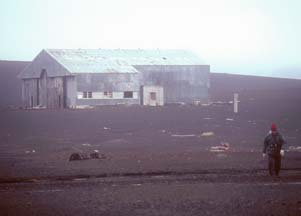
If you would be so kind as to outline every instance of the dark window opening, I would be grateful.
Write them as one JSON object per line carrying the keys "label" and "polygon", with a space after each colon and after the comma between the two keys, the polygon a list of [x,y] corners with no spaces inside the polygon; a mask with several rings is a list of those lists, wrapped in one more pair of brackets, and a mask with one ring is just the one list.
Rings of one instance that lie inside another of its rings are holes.
{"label": "dark window opening", "polygon": [[46,77],[46,69],[42,68],[44,69],[41,69],[40,79],[41,78]]}
{"label": "dark window opening", "polygon": [[93,98],[92,92],[83,92],[83,98]]}
{"label": "dark window opening", "polygon": [[107,98],[112,98],[113,96],[112,92],[106,91],[104,92],[104,96],[109,97]]}
{"label": "dark window opening", "polygon": [[31,102],[30,106],[33,107],[34,107],[34,99],[32,95],[31,97],[30,104]]}
{"label": "dark window opening", "polygon": [[131,91],[125,91],[124,94],[124,98],[133,98],[133,92]]}
{"label": "dark window opening", "polygon": [[150,92],[150,99],[152,100],[156,100],[157,99],[156,94],[156,92]]}
{"label": "dark window opening", "polygon": [[88,98],[92,98],[92,92],[88,92]]}

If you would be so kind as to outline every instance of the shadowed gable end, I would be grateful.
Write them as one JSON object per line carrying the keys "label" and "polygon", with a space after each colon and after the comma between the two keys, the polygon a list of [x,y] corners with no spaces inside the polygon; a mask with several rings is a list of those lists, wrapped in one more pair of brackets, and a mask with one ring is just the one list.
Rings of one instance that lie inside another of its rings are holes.
{"label": "shadowed gable end", "polygon": [[71,75],[70,71],[64,66],[57,61],[54,57],[49,54],[46,50],[42,50],[34,59],[31,64],[26,67],[18,76],[20,79],[24,79],[39,78],[41,75],[42,71],[46,71],[48,77],[68,76]]}

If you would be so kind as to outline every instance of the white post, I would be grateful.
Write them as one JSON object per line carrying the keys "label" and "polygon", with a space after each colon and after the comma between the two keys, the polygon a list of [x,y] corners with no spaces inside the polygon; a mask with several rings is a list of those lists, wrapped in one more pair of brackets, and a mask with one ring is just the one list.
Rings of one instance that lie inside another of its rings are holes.
{"label": "white post", "polygon": [[234,93],[234,113],[238,113],[238,101],[239,103],[238,98],[238,93]]}

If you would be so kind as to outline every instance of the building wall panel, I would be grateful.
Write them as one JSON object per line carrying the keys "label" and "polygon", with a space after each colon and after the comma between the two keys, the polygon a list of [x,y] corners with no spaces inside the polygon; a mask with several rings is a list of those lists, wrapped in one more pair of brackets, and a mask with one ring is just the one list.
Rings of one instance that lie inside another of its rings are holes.
{"label": "building wall panel", "polygon": [[[76,105],[102,105],[125,104],[139,104],[139,96],[138,92],[140,91],[139,76],[137,73],[109,73],[105,74],[76,74],[77,85],[77,89],[76,96],[77,94]],[[82,99],[82,92],[91,92],[96,93],[96,98],[90,99]],[[123,92],[132,90],[133,94],[133,98],[123,98]],[[112,92],[113,96],[112,98],[108,98],[101,94],[104,92]]]}
{"label": "building wall panel", "polygon": [[37,91],[38,84],[37,83],[37,79],[24,79],[22,83],[22,99],[23,105],[25,108],[29,108],[34,107],[38,105],[38,101],[37,96],[38,96]]}
{"label": "building wall panel", "polygon": [[123,104],[130,105],[139,104],[139,100],[137,99],[77,99],[77,106],[91,106],[108,105],[116,105]]}
{"label": "building wall panel", "polygon": [[156,85],[164,87],[164,99],[165,103],[174,103],[183,102],[190,103],[197,100],[202,101],[207,101],[209,96],[208,93],[208,89],[210,86],[209,78],[210,68],[208,65],[182,66],[174,65],[162,66],[134,66],[141,72],[140,77],[140,81],[141,85]]}
{"label": "building wall panel", "polygon": [[143,100],[142,101],[142,105],[157,106],[163,106],[164,104],[164,91],[162,86],[145,86],[141,87],[142,92],[142,96]]}
{"label": "building wall panel", "polygon": [[76,77],[74,76],[67,76],[66,78],[65,76],[66,82],[66,88],[65,86],[66,91],[65,96],[66,94],[66,104],[68,108],[74,108],[76,106],[77,90],[77,84]]}
{"label": "building wall panel", "polygon": [[77,83],[77,91],[93,91],[100,92],[109,91],[113,92],[134,91],[139,91],[139,77],[137,73],[130,74],[116,73],[112,74],[108,73],[109,74],[78,74],[76,75]]}
{"label": "building wall panel", "polygon": [[63,77],[49,77],[51,78],[47,78],[47,108],[63,108],[64,101],[63,82]]}

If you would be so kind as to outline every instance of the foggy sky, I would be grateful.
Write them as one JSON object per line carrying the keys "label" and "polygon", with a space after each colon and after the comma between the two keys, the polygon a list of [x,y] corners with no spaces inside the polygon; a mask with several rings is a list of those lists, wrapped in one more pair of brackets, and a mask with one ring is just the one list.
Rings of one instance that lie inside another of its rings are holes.
{"label": "foggy sky", "polygon": [[301,78],[301,59],[299,55],[301,34],[300,22],[301,18],[301,1],[295,0],[167,0],[109,0],[0,0],[0,60],[23,60],[30,61],[44,48],[91,48],[174,49],[189,49],[195,52],[211,66],[211,71],[216,72]]}

